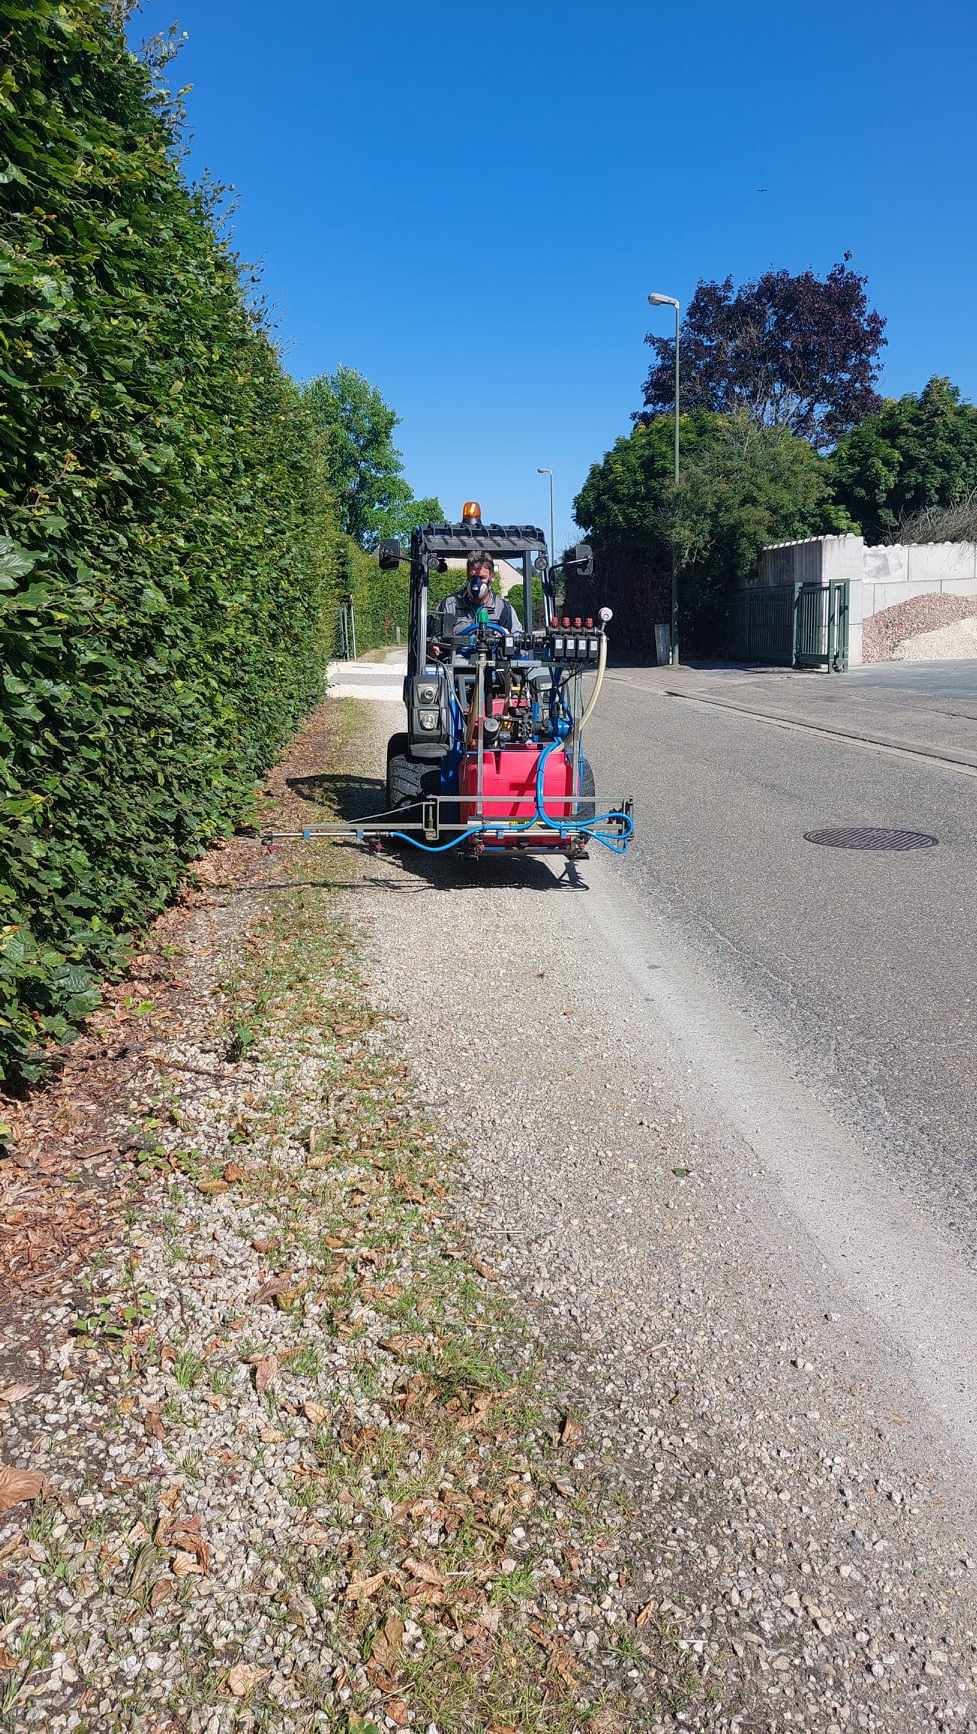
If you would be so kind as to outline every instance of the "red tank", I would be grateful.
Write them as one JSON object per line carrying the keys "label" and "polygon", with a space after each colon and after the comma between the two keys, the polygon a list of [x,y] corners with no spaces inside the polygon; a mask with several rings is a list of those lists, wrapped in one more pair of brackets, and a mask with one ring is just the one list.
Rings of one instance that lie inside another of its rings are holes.
{"label": "red tank", "polygon": [[[485,750],[483,764],[484,821],[526,821],[536,813],[535,788],[539,756],[543,749],[537,745],[515,745]],[[572,817],[572,767],[563,750],[550,752],[544,771],[544,807],[549,818]],[[462,761],[459,771],[459,788],[461,797],[459,819],[464,823],[475,822],[477,805],[478,755],[472,751]]]}

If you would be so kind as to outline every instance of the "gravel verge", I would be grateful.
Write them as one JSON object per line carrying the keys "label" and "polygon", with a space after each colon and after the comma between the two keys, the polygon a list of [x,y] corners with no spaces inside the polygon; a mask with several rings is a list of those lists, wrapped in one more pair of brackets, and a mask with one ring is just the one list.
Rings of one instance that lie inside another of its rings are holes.
{"label": "gravel verge", "polygon": [[[551,1390],[537,1331],[451,1203],[455,1155],[398,1050],[405,1027],[378,1005],[357,961],[356,933],[325,882],[346,874],[346,852],[324,844],[280,856],[271,875],[245,845],[220,852],[204,876],[210,890],[167,935],[164,951],[180,950],[182,998],[140,1006],[135,1062],[97,1128],[111,1152],[110,1198],[95,1254],[66,1273],[59,1247],[46,1293],[6,1317],[6,1367],[0,1393],[0,1477],[0,1726],[12,1729],[182,1731],[301,1729],[582,1734],[664,1727],[710,1689],[701,1666],[676,1636],[668,1593],[651,1593],[629,1570],[632,1505],[603,1444]],[[300,799],[350,782],[339,766],[349,707],[328,706],[271,784],[265,819],[294,818]],[[22,1152],[35,1119],[50,1127],[58,1086],[17,1115]],[[113,1019],[91,1036],[90,1061]]]}
{"label": "gravel verge", "polygon": [[[563,1380],[631,1508],[625,1571],[661,1603],[700,1672],[700,1687],[675,1714],[675,1725],[699,1729],[897,1730],[903,1734],[976,1727],[974,1501],[955,1502],[943,1460],[916,1428],[918,1399],[896,1355],[829,1272],[751,1148],[710,1118],[640,991],[620,965],[625,944],[640,968],[660,968],[665,935],[650,941],[628,896],[626,865],[591,861],[578,892],[542,862],[465,864],[405,855],[356,896],[360,920],[370,919],[376,990],[392,1006],[421,989],[424,1013],[405,1028],[414,1066],[435,1063],[445,1120],[465,1145],[466,1221],[533,1314],[551,1378]],[[379,710],[360,763],[377,766],[393,713]],[[632,1709],[628,1729],[658,1727],[654,1714]]]}

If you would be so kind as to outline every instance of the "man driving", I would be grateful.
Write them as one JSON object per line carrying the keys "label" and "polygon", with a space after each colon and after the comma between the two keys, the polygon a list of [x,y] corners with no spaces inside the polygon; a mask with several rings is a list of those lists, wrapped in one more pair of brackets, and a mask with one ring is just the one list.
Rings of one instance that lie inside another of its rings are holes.
{"label": "man driving", "polygon": [[457,635],[476,623],[479,610],[484,609],[491,623],[500,626],[509,633],[521,630],[519,617],[509,601],[496,593],[494,586],[495,570],[493,561],[487,554],[475,553],[468,557],[466,568],[466,582],[462,588],[445,598],[440,606],[441,630],[444,635]]}

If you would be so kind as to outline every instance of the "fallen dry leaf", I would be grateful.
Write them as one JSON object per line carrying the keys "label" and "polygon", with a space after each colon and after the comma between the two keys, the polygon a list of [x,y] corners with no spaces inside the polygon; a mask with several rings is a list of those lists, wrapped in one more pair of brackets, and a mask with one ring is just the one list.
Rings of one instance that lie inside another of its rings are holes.
{"label": "fallen dry leaf", "polygon": [[396,1727],[404,1727],[408,1725],[409,1714],[407,1706],[401,1699],[389,1699],[384,1706],[384,1713],[389,1720],[393,1722]]}
{"label": "fallen dry leaf", "polygon": [[409,1557],[404,1562],[404,1568],[414,1577],[427,1584],[437,1587],[443,1587],[445,1580],[443,1574],[432,1565]]}
{"label": "fallen dry leaf", "polygon": [[302,1411],[306,1419],[314,1425],[320,1425],[328,1419],[329,1411],[327,1407],[311,1399],[302,1402]]}
{"label": "fallen dry leaf", "polygon": [[584,1436],[584,1426],[578,1421],[572,1419],[570,1415],[566,1413],[561,1424],[559,1442],[562,1447],[570,1447],[580,1442]]}
{"label": "fallen dry leaf", "polygon": [[345,1599],[354,1603],[370,1601],[390,1575],[387,1571],[382,1571],[372,1576],[364,1578],[353,1578],[347,1587],[345,1593]]}
{"label": "fallen dry leaf", "polygon": [[424,1346],[424,1338],[416,1335],[410,1335],[402,1334],[379,1340],[379,1346],[386,1351],[400,1358],[415,1352]]}
{"label": "fallen dry leaf", "polygon": [[176,1586],[171,1579],[164,1578],[157,1581],[152,1588],[149,1599],[149,1607],[151,1612],[156,1613],[176,1594]]}
{"label": "fallen dry leaf", "polygon": [[135,1595],[147,1581],[158,1559],[157,1551],[152,1541],[146,1539],[135,1552],[128,1587],[130,1595]]}
{"label": "fallen dry leaf", "polygon": [[20,1658],[14,1655],[12,1651],[4,1645],[0,1644],[0,1672],[5,1671],[10,1671],[16,1667]]}
{"label": "fallen dry leaf", "polygon": [[292,1275],[281,1275],[271,1278],[262,1285],[252,1298],[253,1304],[257,1305],[276,1300],[279,1295],[290,1291],[294,1292],[295,1280]]}
{"label": "fallen dry leaf", "polygon": [[250,1357],[248,1364],[254,1367],[256,1392],[260,1396],[267,1390],[277,1376],[279,1369],[279,1361],[277,1356],[272,1355]]}
{"label": "fallen dry leaf", "polygon": [[638,1613],[635,1620],[636,1629],[641,1629],[645,1627],[654,1616],[657,1611],[657,1603],[652,1601],[647,1603]]}
{"label": "fallen dry leaf", "polygon": [[146,1412],[144,1423],[145,1429],[150,1436],[160,1441],[165,1438],[165,1431],[159,1411],[154,1409]]}
{"label": "fallen dry leaf", "polygon": [[393,1677],[399,1672],[405,1628],[404,1621],[398,1614],[391,1612],[387,1617],[383,1625],[374,1635],[371,1648],[370,1665],[371,1670],[379,1670]]}
{"label": "fallen dry leaf", "polygon": [[168,1544],[180,1550],[191,1553],[196,1559],[204,1573],[209,1569],[209,1546],[202,1536],[200,1516],[196,1514],[190,1517],[177,1517],[173,1519],[170,1531]]}
{"label": "fallen dry leaf", "polygon": [[398,1192],[404,1201],[420,1204],[424,1203],[425,1197],[423,1191],[403,1174],[397,1174],[394,1178],[394,1184]]}
{"label": "fallen dry leaf", "polygon": [[472,1260],[474,1270],[486,1280],[494,1282],[498,1280],[498,1272],[490,1265],[478,1259]]}
{"label": "fallen dry leaf", "polygon": [[191,1575],[203,1575],[203,1568],[199,1562],[192,1553],[179,1551],[174,1554],[171,1568],[174,1576],[180,1580]]}
{"label": "fallen dry leaf", "polygon": [[6,1511],[22,1502],[34,1500],[44,1492],[47,1484],[45,1475],[34,1472],[17,1469],[11,1466],[0,1464],[0,1511]]}
{"label": "fallen dry leaf", "polygon": [[11,1405],[30,1395],[36,1389],[36,1385],[28,1383],[13,1383],[0,1388],[0,1403]]}
{"label": "fallen dry leaf", "polygon": [[268,1671],[246,1663],[240,1662],[231,1668],[227,1677],[227,1687],[236,1698],[245,1698],[266,1675]]}
{"label": "fallen dry leaf", "polygon": [[320,1524],[313,1521],[306,1526],[302,1533],[301,1538],[304,1545],[311,1547],[325,1546],[330,1539],[328,1530]]}
{"label": "fallen dry leaf", "polygon": [[246,1178],[246,1170],[238,1164],[232,1161],[227,1163],[222,1172],[223,1180],[229,1184],[242,1181]]}
{"label": "fallen dry leaf", "polygon": [[284,1432],[266,1423],[260,1423],[258,1429],[261,1442],[267,1445],[275,1445],[284,1442],[286,1436]]}
{"label": "fallen dry leaf", "polygon": [[207,1197],[216,1197],[226,1193],[229,1189],[228,1183],[222,1179],[208,1179],[197,1182],[196,1189],[199,1193]]}

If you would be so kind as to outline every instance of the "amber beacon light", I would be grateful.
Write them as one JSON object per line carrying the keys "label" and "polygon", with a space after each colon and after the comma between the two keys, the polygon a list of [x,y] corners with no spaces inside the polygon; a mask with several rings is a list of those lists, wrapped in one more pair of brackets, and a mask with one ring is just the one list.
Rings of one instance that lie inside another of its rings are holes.
{"label": "amber beacon light", "polygon": [[464,502],[462,516],[463,522],[477,523],[481,521],[481,509],[480,505],[477,501],[472,500]]}

